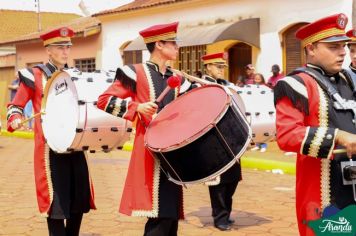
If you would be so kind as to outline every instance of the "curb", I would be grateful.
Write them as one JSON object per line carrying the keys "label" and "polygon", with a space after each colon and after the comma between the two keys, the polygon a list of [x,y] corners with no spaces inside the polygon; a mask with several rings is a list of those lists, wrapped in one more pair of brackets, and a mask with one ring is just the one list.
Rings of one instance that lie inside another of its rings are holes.
{"label": "curb", "polygon": [[276,161],[272,160],[260,159],[247,156],[243,156],[241,160],[241,166],[245,168],[249,168],[261,170],[270,171],[273,173],[286,174],[290,174],[295,175],[296,171],[296,168],[295,163],[289,162]]}
{"label": "curb", "polygon": [[[295,175],[296,171],[295,167],[295,163],[278,161],[264,159],[256,158],[249,156],[243,156],[241,160],[241,166],[244,168],[248,168],[261,170],[270,171],[274,173],[286,174],[290,174]],[[11,133],[6,130],[2,129],[0,136],[15,137],[28,139],[32,139],[34,138],[34,134],[33,132],[21,131],[16,131],[12,133]],[[122,150],[127,151],[132,151],[133,147],[133,142],[131,141],[127,141],[123,146]]]}
{"label": "curb", "polygon": [[28,139],[32,139],[34,138],[34,134],[33,132],[23,131],[16,131],[12,133],[11,133],[6,130],[2,129],[0,133],[1,136],[11,137],[15,137]]}

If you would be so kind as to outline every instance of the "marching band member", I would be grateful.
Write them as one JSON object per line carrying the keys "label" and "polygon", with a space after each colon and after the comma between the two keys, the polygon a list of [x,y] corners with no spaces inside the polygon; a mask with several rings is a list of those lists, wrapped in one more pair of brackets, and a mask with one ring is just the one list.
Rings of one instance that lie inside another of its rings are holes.
{"label": "marching band member", "polygon": [[[62,154],[56,153],[50,149],[46,143],[41,126],[41,119],[38,115],[35,119],[35,125],[34,129],[35,137],[34,164],[37,200],[40,213],[47,218],[48,229],[51,236],[79,235],[80,227],[83,215],[91,209],[95,209],[93,192],[87,164],[86,156],[84,152],[74,152],[67,154]],[[44,87],[46,82],[56,70],[63,69],[66,65],[72,44],[71,39],[74,33],[70,28],[63,27],[41,35],[49,60],[46,65],[40,64],[32,68],[21,69],[18,73],[20,80],[20,85],[13,101],[8,104],[7,120],[8,124],[7,131],[12,132],[21,127],[24,116],[23,111],[24,107],[29,100],[32,100],[35,114],[41,112],[41,105]]]}
{"label": "marching band member", "polygon": [[[355,110],[344,107],[343,102],[352,106],[355,100],[354,86],[348,74],[341,69],[346,54],[345,49],[345,43],[350,40],[345,34],[345,29],[347,22],[347,17],[343,14],[336,14],[316,21],[301,28],[296,32],[296,37],[300,39],[306,55],[306,66],[298,69],[290,75],[278,81],[274,89],[276,110],[277,143],[282,150],[298,153],[296,171],[296,210],[300,235],[314,235],[312,229],[307,226],[308,221],[318,219],[330,213],[330,209],[342,209],[354,203],[352,185],[343,185],[343,172],[340,166],[342,162],[350,163],[348,159],[356,160],[356,141]],[[334,146],[344,146],[348,153],[333,154]]]}
{"label": "marching band member", "polygon": [[183,218],[183,196],[182,187],[171,182],[167,178],[160,169],[160,162],[144,147],[144,136],[146,131],[146,127],[152,119],[152,116],[179,95],[179,90],[181,94],[192,88],[192,84],[188,81],[182,78],[182,83],[179,89],[171,90],[158,105],[154,102],[167,85],[167,79],[174,74],[166,65],[169,60],[176,60],[178,53],[177,37],[176,39],[178,23],[172,23],[168,24],[156,25],[139,32],[142,37],[151,55],[149,61],[142,64],[130,65],[126,65],[117,69],[116,73],[115,82],[99,97],[97,107],[113,115],[132,121],[138,118],[136,125],[136,134],[131,158],[122,197],[119,211],[124,214],[131,216],[135,216],[148,217],[145,227],[144,234],[148,236],[155,235],[169,236],[177,235],[178,227],[178,220]]}
{"label": "marching band member", "polygon": [[353,30],[350,30],[345,34],[352,40],[348,42],[347,45],[349,49],[350,53],[351,65],[350,63],[349,68],[354,74],[356,77],[356,29],[351,29]]}
{"label": "marching band member", "polygon": [[[241,167],[240,163],[236,162],[235,164],[220,176],[219,176],[214,180],[207,182],[207,185],[209,185],[209,191],[211,202],[212,211],[212,215],[214,219],[214,226],[222,231],[231,230],[231,226],[234,222],[234,220],[230,219],[230,216],[232,209],[233,196],[237,187],[238,183],[241,179]],[[207,74],[203,75],[203,79],[229,87],[233,87],[234,85],[228,81],[223,79],[224,75],[224,71],[227,66],[226,62],[227,58],[227,53],[216,53],[214,54],[209,54],[202,57],[202,58]]]}

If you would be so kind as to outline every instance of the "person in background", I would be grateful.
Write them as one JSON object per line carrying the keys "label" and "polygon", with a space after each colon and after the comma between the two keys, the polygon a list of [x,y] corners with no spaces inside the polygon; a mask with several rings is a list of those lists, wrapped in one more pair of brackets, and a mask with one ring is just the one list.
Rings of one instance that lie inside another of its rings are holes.
{"label": "person in background", "polygon": [[18,73],[15,73],[15,79],[10,83],[12,84],[8,85],[8,89],[10,90],[10,101],[12,101],[16,94],[17,90],[19,87],[20,80],[19,79]]}
{"label": "person in background", "polygon": [[[266,85],[264,77],[261,73],[256,73],[254,76],[254,84],[257,85]],[[256,146],[251,149],[251,151],[261,150],[259,151],[261,152],[266,152],[267,148],[267,143],[257,143],[254,145]]]}
{"label": "person in background", "polygon": [[[27,119],[31,117],[33,113],[33,109],[32,102],[30,99],[25,106],[24,111],[24,115],[25,119]],[[30,131],[32,131],[33,127],[33,119],[29,119],[27,129]]]}
{"label": "person in background", "polygon": [[351,29],[353,30],[350,30],[345,34],[352,40],[348,42],[347,45],[349,49],[349,54],[351,61],[351,65],[350,63],[349,68],[354,74],[355,77],[356,75],[356,29]]}
{"label": "person in background", "polygon": [[[224,231],[231,230],[231,226],[235,221],[230,218],[231,212],[232,210],[233,196],[236,190],[238,184],[241,179],[241,166],[239,162],[236,162],[233,166],[221,175],[214,180],[208,182],[205,184],[209,185],[209,191],[211,202],[212,211],[212,215],[214,219],[214,226],[220,230]],[[224,71],[227,66],[227,53],[215,53],[203,56],[202,58],[207,74],[202,76],[202,78],[211,82],[217,83],[229,87],[234,85],[228,81],[224,79]]]}
{"label": "person in background", "polygon": [[254,81],[255,69],[252,64],[249,64],[245,66],[245,74],[244,76],[240,76],[237,80],[236,86],[243,87],[244,85],[253,84],[254,84]]}
{"label": "person in background", "polygon": [[273,66],[272,64],[271,73],[272,71],[272,76],[269,78],[267,83],[269,87],[274,88],[278,80],[279,80],[285,76],[280,73],[280,69],[279,65],[275,64]]}
{"label": "person in background", "polygon": [[198,70],[194,72],[194,76],[198,77],[199,78],[203,77],[202,76],[202,72]]}

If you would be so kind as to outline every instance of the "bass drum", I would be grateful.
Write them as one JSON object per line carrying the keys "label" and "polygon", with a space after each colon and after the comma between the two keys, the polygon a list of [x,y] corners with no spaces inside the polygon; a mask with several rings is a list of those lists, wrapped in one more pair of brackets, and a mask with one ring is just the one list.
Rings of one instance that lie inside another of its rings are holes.
{"label": "bass drum", "polygon": [[236,89],[243,101],[244,105],[246,111],[245,114],[247,118],[250,122],[252,130],[252,141],[255,143],[263,143],[275,140],[276,134],[276,129],[275,125],[276,117],[276,113],[274,105],[274,97],[273,90],[268,87],[264,85],[247,85],[243,87],[236,87]]}
{"label": "bass drum", "polygon": [[123,119],[110,115],[96,107],[98,97],[111,85],[114,80],[114,74],[102,72],[87,73],[83,73],[77,70],[65,70],[54,73],[46,85],[42,102],[42,110],[46,113],[42,115],[42,128],[47,143],[52,150],[59,153],[74,151],[90,150],[92,152],[101,150],[107,152],[115,148],[121,148],[125,142],[129,140],[131,128],[131,123]]}
{"label": "bass drum", "polygon": [[240,97],[236,94],[232,94],[228,89],[218,85],[206,85],[195,89],[179,97],[163,108],[158,114],[148,127],[145,136],[145,145],[161,163],[162,168],[170,178],[171,181],[177,184],[186,184],[203,183],[216,177],[223,173],[238,161],[250,143],[251,129],[244,115],[239,106],[240,102]]}

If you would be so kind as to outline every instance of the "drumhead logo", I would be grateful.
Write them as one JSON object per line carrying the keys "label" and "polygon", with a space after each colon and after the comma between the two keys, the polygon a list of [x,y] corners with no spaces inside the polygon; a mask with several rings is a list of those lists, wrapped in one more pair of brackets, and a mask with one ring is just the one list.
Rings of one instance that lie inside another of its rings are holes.
{"label": "drumhead logo", "polygon": [[62,93],[68,89],[68,85],[66,81],[64,80],[63,82],[57,83],[55,85],[55,95],[58,95]]}
{"label": "drumhead logo", "polygon": [[[311,227],[317,236],[321,235],[325,236],[332,235],[355,236],[356,230],[356,215],[355,213],[356,209],[356,205],[351,205],[341,210],[341,211],[335,207],[333,207],[333,214],[329,215],[328,214],[332,211],[328,211],[327,207],[323,213],[324,217],[317,220],[313,220],[308,222],[309,227]],[[335,213],[335,209],[337,209],[338,213]]]}

